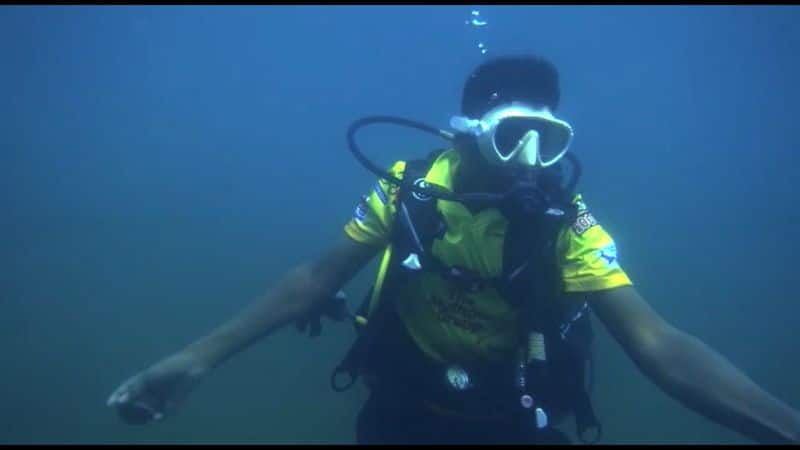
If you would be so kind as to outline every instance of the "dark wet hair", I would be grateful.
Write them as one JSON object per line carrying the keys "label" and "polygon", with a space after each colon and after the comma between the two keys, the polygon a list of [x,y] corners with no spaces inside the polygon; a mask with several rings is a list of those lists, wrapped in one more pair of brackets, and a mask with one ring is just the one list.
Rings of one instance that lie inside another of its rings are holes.
{"label": "dark wet hair", "polygon": [[557,69],[551,62],[539,56],[529,55],[525,56],[508,56],[495,58],[480,65],[470,74],[465,83],[462,96],[462,114],[474,118],[478,118],[499,104],[515,100],[527,102],[537,106],[548,106],[552,112],[557,109],[560,97],[559,76]]}

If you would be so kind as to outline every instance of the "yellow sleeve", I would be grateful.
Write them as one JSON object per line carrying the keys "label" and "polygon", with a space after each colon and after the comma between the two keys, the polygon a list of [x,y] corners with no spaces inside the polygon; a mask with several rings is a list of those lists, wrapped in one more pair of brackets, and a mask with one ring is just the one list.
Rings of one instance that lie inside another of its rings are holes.
{"label": "yellow sleeve", "polygon": [[558,242],[559,260],[566,292],[584,292],[609,289],[633,284],[619,264],[616,244],[611,237],[597,222],[591,214],[579,194],[575,197],[574,202],[578,207],[578,216],[575,223],[561,231]]}
{"label": "yellow sleeve", "polygon": [[[349,237],[360,243],[379,245],[384,245],[388,244],[396,208],[397,186],[383,179],[379,179],[368,195],[362,196],[356,207],[352,219],[345,225],[344,230]],[[402,179],[402,175],[405,168],[405,161],[398,161],[391,167],[390,172],[395,176]]]}

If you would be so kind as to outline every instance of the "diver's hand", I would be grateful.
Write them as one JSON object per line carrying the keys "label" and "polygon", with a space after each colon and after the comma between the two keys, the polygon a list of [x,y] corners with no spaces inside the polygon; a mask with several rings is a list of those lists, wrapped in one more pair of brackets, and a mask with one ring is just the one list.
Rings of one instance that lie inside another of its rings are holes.
{"label": "diver's hand", "polygon": [[108,407],[115,407],[121,419],[129,424],[143,424],[160,420],[173,413],[176,409],[207,371],[207,367],[189,352],[181,352],[168,357],[127,380],[112,393],[107,402]]}
{"label": "diver's hand", "polygon": [[347,307],[347,296],[343,291],[339,290],[334,296],[326,301],[318,308],[310,312],[295,322],[297,330],[301,333],[305,333],[308,328],[309,337],[316,337],[320,335],[322,327],[321,320],[323,316],[327,317],[333,321],[340,322],[352,316]]}

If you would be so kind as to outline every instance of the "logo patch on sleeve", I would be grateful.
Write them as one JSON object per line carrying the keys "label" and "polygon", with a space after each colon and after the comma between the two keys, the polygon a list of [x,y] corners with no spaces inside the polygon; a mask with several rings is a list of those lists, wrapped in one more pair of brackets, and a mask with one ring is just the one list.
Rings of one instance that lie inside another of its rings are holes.
{"label": "logo patch on sleeve", "polygon": [[619,268],[617,249],[616,245],[613,243],[611,243],[598,250],[598,255],[600,259],[602,259],[606,267],[611,268]]}
{"label": "logo patch on sleeve", "polygon": [[580,214],[573,225],[572,228],[576,235],[580,236],[588,230],[594,226],[599,224],[590,212],[587,211]]}
{"label": "logo patch on sleeve", "polygon": [[354,214],[354,219],[359,222],[363,222],[367,216],[368,212],[365,199],[362,197],[358,203],[355,209]]}

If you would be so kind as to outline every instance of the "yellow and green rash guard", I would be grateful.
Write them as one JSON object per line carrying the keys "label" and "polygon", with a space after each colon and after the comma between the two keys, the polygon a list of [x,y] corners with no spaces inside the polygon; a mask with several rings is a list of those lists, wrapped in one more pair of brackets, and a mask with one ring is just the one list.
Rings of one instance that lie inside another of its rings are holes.
{"label": "yellow and green rash guard", "polygon": [[[511,306],[491,286],[474,293],[456,289],[438,274],[424,272],[410,284],[399,288],[396,305],[398,315],[416,343],[425,353],[438,362],[476,363],[482,361],[497,361],[514,349],[519,330],[516,316]],[[618,263],[615,243],[590,214],[580,195],[576,195],[573,201],[578,205],[578,217],[574,224],[560,231],[556,245],[564,289],[568,292],[584,292],[608,289],[632,284]],[[484,277],[496,277],[502,273],[502,250],[507,221],[496,208],[489,208],[473,214],[460,203],[437,199],[437,207],[448,226],[444,238],[434,240],[432,251],[443,263],[467,268]],[[396,208],[397,187],[380,178],[369,195],[362,197],[351,220],[345,226],[345,233],[357,242],[387,247]],[[453,149],[439,155],[426,176],[426,181],[451,190],[453,177],[460,165],[460,155]],[[399,160],[389,171],[401,179],[406,163]]]}

